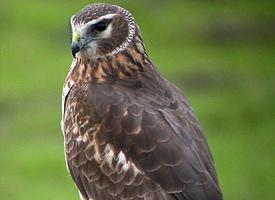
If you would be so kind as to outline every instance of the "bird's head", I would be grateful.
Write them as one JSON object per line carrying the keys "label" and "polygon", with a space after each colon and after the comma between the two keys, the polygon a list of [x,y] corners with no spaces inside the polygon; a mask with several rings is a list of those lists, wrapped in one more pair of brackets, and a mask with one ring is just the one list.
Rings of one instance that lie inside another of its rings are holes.
{"label": "bird's head", "polygon": [[80,10],[77,14],[72,16],[70,22],[72,34],[72,40],[71,47],[72,53],[74,57],[82,57],[90,59],[95,58],[101,57],[118,53],[128,47],[133,40],[136,33],[137,27],[131,14],[126,10],[120,7],[112,5],[106,4],[91,4]]}

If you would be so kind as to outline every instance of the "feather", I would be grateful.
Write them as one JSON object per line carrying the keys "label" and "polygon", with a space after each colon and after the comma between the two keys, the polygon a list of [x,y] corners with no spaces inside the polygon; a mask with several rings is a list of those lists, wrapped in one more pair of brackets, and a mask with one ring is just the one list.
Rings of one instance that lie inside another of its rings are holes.
{"label": "feather", "polygon": [[[64,137],[65,154],[69,171],[80,193],[81,199],[111,200],[222,200],[222,194],[218,182],[213,160],[204,134],[187,100],[177,88],[161,76],[149,59],[144,47],[142,39],[132,17],[129,12],[119,7],[106,4],[93,4],[86,7],[70,19],[74,30],[86,27],[108,17],[112,24],[108,34],[112,38],[91,46],[95,49],[80,53],[73,63],[73,69],[69,72],[64,85],[63,100],[62,129]],[[99,54],[90,56],[89,52]]]}

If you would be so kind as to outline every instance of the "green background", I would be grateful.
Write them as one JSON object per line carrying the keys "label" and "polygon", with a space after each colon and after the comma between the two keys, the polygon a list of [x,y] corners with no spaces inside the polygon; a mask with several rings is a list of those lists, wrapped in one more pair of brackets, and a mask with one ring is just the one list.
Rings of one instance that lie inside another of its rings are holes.
{"label": "green background", "polygon": [[[275,178],[274,171],[275,117],[275,1],[217,1],[213,0],[177,1],[143,1],[108,1],[122,6],[131,11],[141,29],[149,55],[162,74],[181,88],[188,97],[197,116],[200,120],[208,139],[215,161],[221,186],[226,200],[240,199],[257,200],[274,198]],[[81,1],[49,0],[37,1],[1,0],[0,11],[1,28],[0,33],[0,175],[0,199],[19,200],[37,199],[42,200],[56,199],[61,200],[78,199],[78,194],[66,170],[63,153],[63,137],[60,129],[62,85],[72,59],[70,50],[69,17],[92,1]]]}

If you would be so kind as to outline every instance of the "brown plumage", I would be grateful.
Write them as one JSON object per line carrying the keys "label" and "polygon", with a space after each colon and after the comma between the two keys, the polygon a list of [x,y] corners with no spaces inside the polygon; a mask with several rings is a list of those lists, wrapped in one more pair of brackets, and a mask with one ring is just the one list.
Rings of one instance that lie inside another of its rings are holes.
{"label": "brown plumage", "polygon": [[106,4],[93,4],[86,7],[70,19],[73,33],[72,44],[72,52],[75,57],[72,64],[71,69],[65,81],[63,92],[62,119],[62,129],[64,136],[65,155],[68,169],[80,193],[81,199],[110,200],[221,200],[222,196],[210,151],[199,124],[192,111],[186,99],[177,88],[161,76],[149,59],[144,47],[138,28],[129,12],[119,7]]}

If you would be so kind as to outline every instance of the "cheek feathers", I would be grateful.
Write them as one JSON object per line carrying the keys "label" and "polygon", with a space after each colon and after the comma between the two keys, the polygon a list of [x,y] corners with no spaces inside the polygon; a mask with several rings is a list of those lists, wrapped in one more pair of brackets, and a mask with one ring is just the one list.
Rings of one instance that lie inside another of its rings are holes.
{"label": "cheek feathers", "polygon": [[109,24],[106,30],[100,34],[100,38],[111,38],[112,37],[113,25],[111,24]]}
{"label": "cheek feathers", "polygon": [[129,34],[128,28],[128,24],[126,20],[118,16],[119,17],[114,18],[111,24],[109,24],[109,26],[100,37],[102,38],[98,40],[97,41],[97,49],[99,54],[107,54],[111,53],[116,49],[121,48],[122,44],[124,44],[127,40],[127,38]]}

